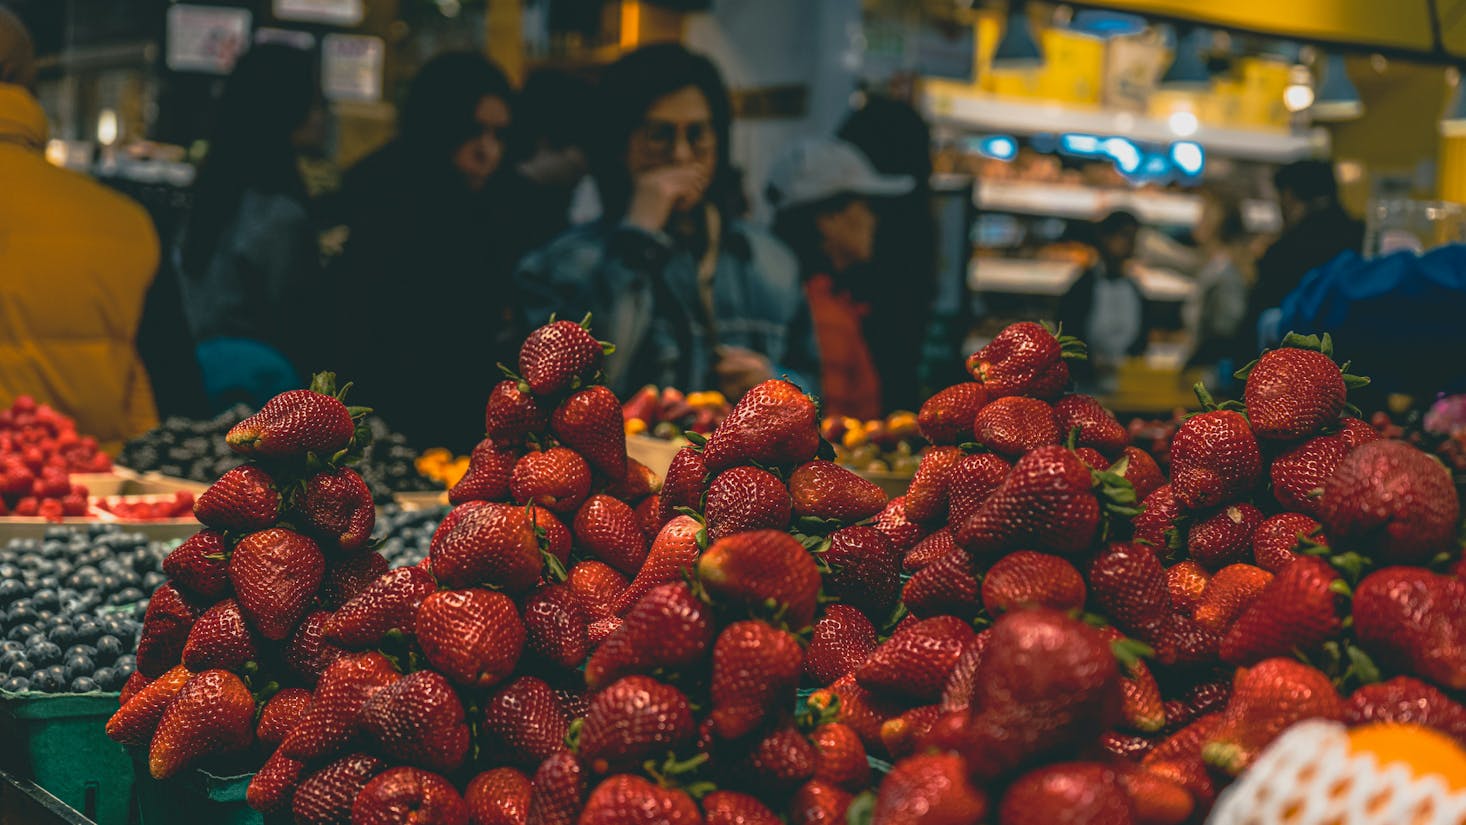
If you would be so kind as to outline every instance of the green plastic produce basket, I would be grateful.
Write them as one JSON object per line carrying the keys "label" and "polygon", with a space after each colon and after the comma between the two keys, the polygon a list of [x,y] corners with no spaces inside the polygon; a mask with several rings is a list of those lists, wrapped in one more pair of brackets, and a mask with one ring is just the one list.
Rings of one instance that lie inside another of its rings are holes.
{"label": "green plastic produce basket", "polygon": [[202,770],[187,771],[176,777],[161,781],[154,780],[148,772],[146,749],[136,749],[133,756],[136,775],[135,791],[140,825],[283,825],[291,820],[289,816],[267,817],[249,807],[246,800],[247,789],[254,773],[221,776]]}
{"label": "green plastic produce basket", "polygon": [[118,707],[118,693],[52,694],[33,692],[16,693],[0,692],[0,766],[31,781],[99,825],[128,825],[134,774],[126,749],[106,737],[105,724]]}

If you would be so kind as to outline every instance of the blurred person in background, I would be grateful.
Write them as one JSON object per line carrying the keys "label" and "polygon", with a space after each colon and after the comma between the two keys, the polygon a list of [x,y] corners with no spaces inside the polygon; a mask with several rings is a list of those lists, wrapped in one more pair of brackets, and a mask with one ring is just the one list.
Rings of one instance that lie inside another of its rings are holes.
{"label": "blurred person in background", "polygon": [[43,154],[48,137],[46,117],[33,93],[36,69],[31,37],[19,18],[0,5],[0,193],[0,342],[0,407],[8,407],[18,395],[29,395],[75,418],[79,432],[95,436],[105,448],[115,450],[122,441],[155,427],[157,416],[149,380],[134,346],[146,292],[158,268],[159,244],[153,224],[142,207],[86,177],[51,165]]}
{"label": "blurred person in background", "polygon": [[311,314],[317,312],[321,283],[316,226],[298,163],[303,152],[319,150],[324,141],[324,112],[312,53],[292,47],[265,43],[244,54],[225,83],[205,157],[193,189],[193,207],[173,252],[185,315],[194,340],[208,400],[215,413],[240,402],[256,407],[280,392],[306,385],[305,374],[321,356],[313,350]]}
{"label": "blurred person in background", "polygon": [[516,278],[524,296],[522,323],[528,329],[544,323],[552,313],[577,320],[589,311],[596,336],[617,343],[619,353],[607,362],[608,384],[624,397],[643,385],[675,386],[687,391],[717,389],[733,400],[764,379],[786,376],[808,392],[818,393],[819,359],[808,307],[793,256],[775,237],[739,219],[743,203],[730,157],[729,133],[731,108],[726,87],[712,62],[673,43],[633,51],[605,70],[598,93],[598,141],[590,158],[605,214],[596,222],[573,229],[522,261]]}
{"label": "blurred person in background", "polygon": [[514,109],[514,143],[518,145],[518,161],[505,170],[505,185],[496,201],[500,211],[495,223],[503,228],[501,235],[518,247],[511,254],[516,263],[523,254],[543,246],[571,226],[572,201],[589,172],[589,160],[585,145],[594,130],[589,113],[593,104],[593,86],[587,80],[565,71],[544,69],[531,74],[516,98]]}
{"label": "blurred person in background", "polygon": [[[873,261],[879,226],[874,198],[901,196],[911,191],[914,183],[910,177],[880,175],[854,146],[840,140],[814,139],[797,142],[771,166],[767,196],[776,210],[773,231],[796,254],[808,299],[820,353],[824,414],[871,420],[883,416],[883,375],[879,373],[862,323],[871,313],[871,304],[851,294],[862,272]],[[905,372],[915,372],[909,362]]]}
{"label": "blurred person in background", "polygon": [[512,230],[494,221],[511,116],[512,90],[505,73],[481,54],[465,52],[441,54],[428,62],[411,82],[400,113],[398,137],[348,171],[336,196],[349,231],[343,251],[330,268],[332,291],[342,302],[340,333],[333,336],[341,349],[330,362],[357,385],[355,397],[374,407],[393,428],[419,447],[445,446],[464,453],[483,436],[483,405],[499,376],[496,363],[514,364],[510,278],[515,244],[506,235]]}
{"label": "blurred person in background", "polygon": [[1203,258],[1195,276],[1195,289],[1182,308],[1183,321],[1194,345],[1188,363],[1192,365],[1222,365],[1224,373],[1231,362],[1231,347],[1246,314],[1248,284],[1253,264],[1249,250],[1249,239],[1239,199],[1215,190],[1205,190],[1202,194],[1202,213],[1192,233]]}
{"label": "blurred person in background", "polygon": [[1114,211],[1095,224],[1092,230],[1095,260],[1075,282],[1060,301],[1058,317],[1064,333],[1078,337],[1088,344],[1089,360],[1081,363],[1076,378],[1083,380],[1094,375],[1095,368],[1111,366],[1128,357],[1142,355],[1148,343],[1149,327],[1146,303],[1138,286],[1126,270],[1134,255],[1140,223],[1134,214],[1124,211]]}

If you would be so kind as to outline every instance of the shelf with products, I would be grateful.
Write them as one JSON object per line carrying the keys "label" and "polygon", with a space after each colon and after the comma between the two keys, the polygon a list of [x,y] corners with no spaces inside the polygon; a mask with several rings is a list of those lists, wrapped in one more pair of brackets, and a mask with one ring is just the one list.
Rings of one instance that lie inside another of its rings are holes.
{"label": "shelf with products", "polygon": [[[1202,198],[1194,193],[1097,187],[1078,184],[982,179],[973,186],[976,206],[985,211],[1080,220],[1097,220],[1114,210],[1128,210],[1148,225],[1193,227],[1202,213]],[[1281,216],[1275,203],[1260,199],[1248,199],[1242,204],[1244,221],[1251,232],[1273,232],[1280,226]]]}

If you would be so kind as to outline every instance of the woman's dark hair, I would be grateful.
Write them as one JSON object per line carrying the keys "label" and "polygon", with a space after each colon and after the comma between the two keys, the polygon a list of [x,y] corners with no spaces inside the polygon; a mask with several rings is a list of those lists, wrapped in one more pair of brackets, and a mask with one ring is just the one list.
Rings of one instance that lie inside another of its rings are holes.
{"label": "woman's dark hair", "polygon": [[717,143],[716,169],[707,191],[707,201],[728,217],[738,216],[742,196],[738,190],[740,183],[730,158],[731,101],[718,69],[710,60],[677,44],[656,44],[633,51],[607,68],[600,82],[597,127],[600,137],[591,147],[591,164],[606,217],[617,219],[628,209],[632,185],[625,157],[631,137],[656,101],[687,87],[696,88],[706,98]]}
{"label": "woman's dark hair", "polygon": [[556,69],[540,69],[529,75],[516,99],[513,131],[516,141],[514,156],[521,159],[533,156],[542,142],[554,151],[576,146],[584,148],[591,138],[593,127],[591,115],[595,99],[594,86],[587,79],[568,71]]}
{"label": "woman's dark hair", "polygon": [[1246,225],[1242,200],[1233,193],[1217,188],[1203,190],[1203,195],[1214,203],[1221,213],[1221,219],[1217,227],[1217,240],[1224,244],[1233,244],[1245,239],[1249,233]]}
{"label": "woman's dark hair", "polygon": [[195,278],[203,272],[224,230],[234,218],[246,190],[307,200],[307,193],[297,166],[297,152],[291,134],[305,122],[320,97],[313,53],[280,44],[262,44],[253,48],[241,58],[224,84],[206,154],[193,188],[193,205],[182,252],[184,272]]}
{"label": "woman's dark hair", "polygon": [[805,279],[820,273],[830,274],[830,262],[823,248],[823,238],[818,230],[817,217],[842,211],[861,198],[858,194],[841,193],[813,203],[799,205],[779,210],[776,214],[771,228],[773,232],[795,255],[799,264],[801,277]]}
{"label": "woman's dark hair", "polygon": [[399,120],[401,140],[411,156],[420,162],[447,164],[456,148],[478,134],[481,128],[475,117],[476,108],[484,97],[498,97],[510,106],[513,102],[513,90],[504,72],[484,56],[475,52],[448,52],[436,56],[424,65],[410,84]]}

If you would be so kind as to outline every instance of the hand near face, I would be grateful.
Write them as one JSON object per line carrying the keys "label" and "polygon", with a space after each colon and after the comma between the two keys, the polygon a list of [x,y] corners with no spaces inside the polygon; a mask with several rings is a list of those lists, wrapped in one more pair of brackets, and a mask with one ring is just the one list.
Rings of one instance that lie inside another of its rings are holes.
{"label": "hand near face", "polygon": [[769,359],[762,354],[740,347],[718,347],[719,359],[714,368],[720,389],[727,398],[735,400],[743,395],[754,386],[774,377]]}
{"label": "hand near face", "polygon": [[648,231],[659,231],[664,228],[673,212],[687,211],[700,202],[709,182],[706,169],[700,166],[688,164],[654,168],[635,176],[632,200],[626,216],[628,222]]}

